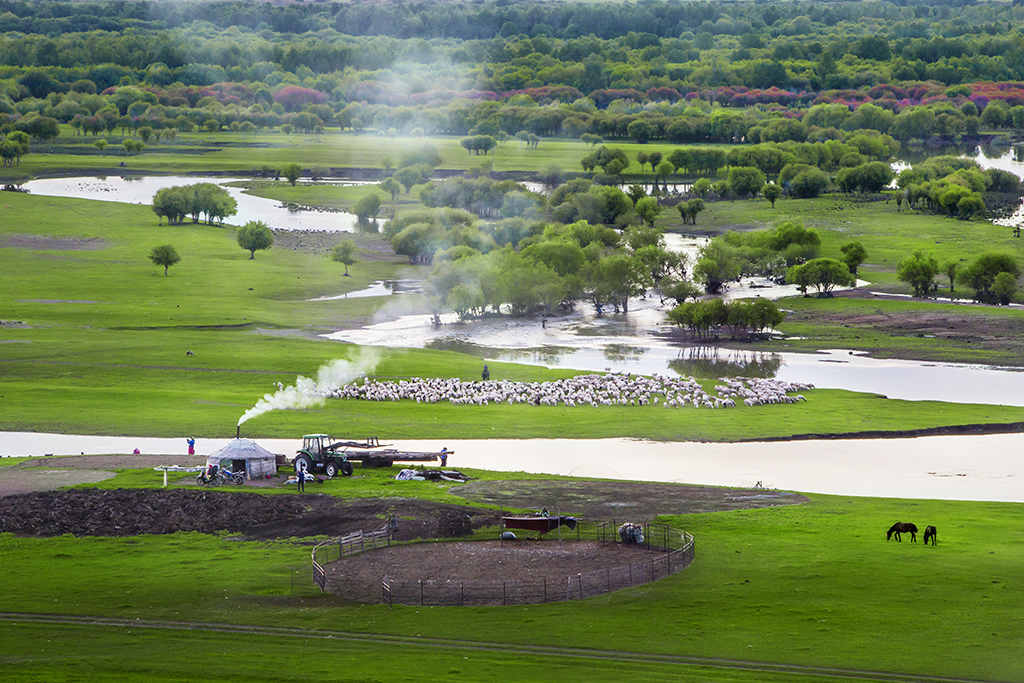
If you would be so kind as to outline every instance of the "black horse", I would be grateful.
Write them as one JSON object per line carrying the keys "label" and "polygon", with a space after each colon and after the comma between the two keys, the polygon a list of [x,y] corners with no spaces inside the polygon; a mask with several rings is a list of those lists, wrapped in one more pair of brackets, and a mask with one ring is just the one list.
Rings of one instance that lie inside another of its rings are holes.
{"label": "black horse", "polygon": [[932,546],[936,545],[937,538],[937,530],[935,526],[930,525],[925,527],[923,538],[923,543],[928,544],[930,539]]}
{"label": "black horse", "polygon": [[894,535],[897,542],[901,542],[901,533],[910,533],[912,542],[916,542],[916,535],[918,528],[912,523],[905,523],[897,522],[888,529],[886,536],[888,542]]}

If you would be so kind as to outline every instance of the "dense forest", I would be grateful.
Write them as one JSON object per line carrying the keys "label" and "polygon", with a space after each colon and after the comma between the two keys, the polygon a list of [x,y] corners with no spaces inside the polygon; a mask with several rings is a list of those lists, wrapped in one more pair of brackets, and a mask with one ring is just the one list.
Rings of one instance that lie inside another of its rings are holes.
{"label": "dense forest", "polygon": [[1004,3],[651,3],[333,3],[269,5],[239,2],[159,3],[0,2],[0,126],[24,116],[43,115],[95,134],[126,123],[158,129],[249,125],[265,129],[288,124],[301,131],[328,126],[437,134],[580,136],[680,142],[768,142],[842,139],[845,132],[872,129],[901,140],[978,135],[979,130],[1024,126],[1024,8]]}
{"label": "dense forest", "polygon": [[[510,272],[517,283],[535,283],[522,309],[582,298],[616,309],[649,286],[682,303],[695,292],[680,286],[687,266],[670,261],[649,229],[660,212],[674,206],[683,223],[695,223],[706,201],[760,196],[810,198],[829,190],[867,195],[894,187],[898,207],[969,219],[982,216],[995,204],[1015,205],[1022,187],[1015,175],[952,156],[937,156],[897,175],[889,165],[904,147],[1011,141],[1024,125],[1024,6],[1000,2],[586,2],[378,2],[374,3],[134,2],[0,2],[0,152],[4,166],[16,166],[33,145],[67,135],[94,140],[99,152],[116,133],[126,154],[190,131],[469,136],[460,141],[469,154],[485,156],[504,140],[517,139],[534,150],[547,138],[577,139],[592,146],[580,163],[588,177],[557,186],[565,169],[553,168],[536,178],[555,188],[546,198],[482,176],[430,183],[419,196],[432,213],[396,217],[387,228],[396,251],[416,263],[460,262],[461,280],[434,280],[438,295],[459,311],[480,311],[509,295],[466,288],[466,282],[484,282],[481,273]],[[740,274],[759,273],[779,277],[816,254],[816,249],[763,235],[757,245],[720,241],[689,268],[709,293]],[[656,184],[670,176],[695,180],[684,198],[657,198],[618,188],[632,162],[614,141],[674,143],[677,149],[634,156],[642,172],[648,164]],[[441,158],[429,143],[403,154],[391,182],[392,196],[430,179]]]}

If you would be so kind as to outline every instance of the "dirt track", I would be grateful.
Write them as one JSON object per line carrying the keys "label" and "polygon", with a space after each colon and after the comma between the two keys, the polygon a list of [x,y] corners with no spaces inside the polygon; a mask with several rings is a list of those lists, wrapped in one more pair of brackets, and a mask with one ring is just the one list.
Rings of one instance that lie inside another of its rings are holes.
{"label": "dirt track", "polygon": [[546,508],[552,513],[580,515],[589,519],[606,519],[640,521],[650,520],[661,514],[682,514],[799,504],[808,500],[800,494],[762,489],[739,489],[669,484],[591,481],[525,480],[521,481],[477,481],[453,488],[451,492],[469,500],[514,508],[541,509]]}
{"label": "dirt track", "polygon": [[[148,468],[163,465],[198,466],[205,464],[205,457],[174,456],[95,455],[88,456],[46,457],[29,459],[19,463],[0,468],[0,497],[42,491],[50,491],[64,487],[87,483],[94,483],[113,477],[117,469],[134,468]],[[159,473],[153,472],[155,482],[159,481]]]}
{"label": "dirt track", "polygon": [[[944,309],[931,311],[909,309],[901,312],[879,310],[865,313],[828,312],[817,310],[810,312],[797,311],[787,315],[787,323],[808,322],[839,324],[850,327],[874,329],[898,336],[933,338],[970,348],[1006,352],[1005,365],[1024,365],[1020,357],[1024,350],[1024,316],[1003,314],[1006,308],[963,302],[958,304],[959,310]],[[910,301],[901,297],[879,297],[863,290],[851,290],[835,295],[840,298]],[[939,292],[944,296],[949,292]]]}

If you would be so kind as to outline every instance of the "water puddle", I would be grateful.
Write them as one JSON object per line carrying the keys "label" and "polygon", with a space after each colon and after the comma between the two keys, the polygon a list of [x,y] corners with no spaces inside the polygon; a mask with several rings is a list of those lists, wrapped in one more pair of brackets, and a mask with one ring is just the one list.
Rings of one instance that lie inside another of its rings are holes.
{"label": "water puddle", "polygon": [[365,288],[337,295],[317,297],[305,300],[311,302],[329,301],[345,299],[377,297],[422,292],[422,281],[409,279],[376,281]]}

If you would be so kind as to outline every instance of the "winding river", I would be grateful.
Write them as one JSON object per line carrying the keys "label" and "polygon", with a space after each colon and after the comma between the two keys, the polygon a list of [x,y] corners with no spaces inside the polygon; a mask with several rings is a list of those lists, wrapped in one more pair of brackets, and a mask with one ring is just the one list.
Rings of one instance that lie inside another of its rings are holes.
{"label": "winding river", "polygon": [[[844,495],[934,499],[1024,502],[1024,460],[1017,455],[1024,449],[1024,434],[977,436],[937,436],[899,439],[732,443],[660,442],[626,439],[577,440],[561,439],[527,440],[450,440],[396,441],[392,445],[401,449],[438,451],[443,445],[455,451],[448,464],[452,468],[466,467],[602,478],[748,487],[760,482],[768,488]],[[130,453],[136,447],[144,454],[184,454],[185,438],[122,437],[0,432],[0,456]],[[259,444],[274,452],[293,455],[302,442],[297,439],[258,439]],[[222,447],[229,439],[197,439],[197,453],[205,455]],[[161,475],[154,471],[152,480],[157,484]]]}

